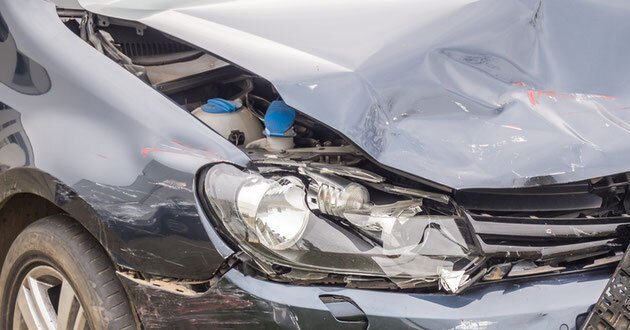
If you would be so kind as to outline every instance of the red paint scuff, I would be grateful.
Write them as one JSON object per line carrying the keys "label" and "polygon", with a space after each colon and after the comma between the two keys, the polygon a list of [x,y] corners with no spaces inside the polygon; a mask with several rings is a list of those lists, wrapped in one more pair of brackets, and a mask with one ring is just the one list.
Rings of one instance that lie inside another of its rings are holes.
{"label": "red paint scuff", "polygon": [[542,97],[556,98],[556,97],[578,101],[588,99],[611,101],[616,100],[615,96],[606,95],[590,94],[574,93],[570,93],[558,92],[550,90],[539,90],[529,89],[527,93],[530,104],[532,107],[536,107],[539,103],[539,99]]}
{"label": "red paint scuff", "polygon": [[533,90],[529,90],[528,93],[528,95],[530,103],[531,106],[534,107],[537,105],[537,100],[535,95],[535,91]]}

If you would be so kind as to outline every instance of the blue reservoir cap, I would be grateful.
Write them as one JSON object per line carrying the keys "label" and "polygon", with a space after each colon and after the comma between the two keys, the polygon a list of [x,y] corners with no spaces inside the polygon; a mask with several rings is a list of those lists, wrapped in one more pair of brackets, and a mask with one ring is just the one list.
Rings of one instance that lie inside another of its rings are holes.
{"label": "blue reservoir cap", "polygon": [[214,98],[209,100],[208,100],[206,104],[201,107],[203,112],[210,113],[230,113],[237,110],[241,107],[234,102],[219,98]]}
{"label": "blue reservoir cap", "polygon": [[279,137],[291,136],[293,132],[289,132],[295,122],[296,110],[289,106],[283,101],[273,101],[269,106],[265,115],[265,135]]}

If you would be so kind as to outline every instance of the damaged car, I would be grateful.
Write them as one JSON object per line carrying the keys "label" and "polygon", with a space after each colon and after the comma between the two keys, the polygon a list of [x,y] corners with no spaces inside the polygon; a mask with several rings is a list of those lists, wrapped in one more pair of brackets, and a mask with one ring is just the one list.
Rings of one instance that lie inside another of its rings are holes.
{"label": "damaged car", "polygon": [[577,329],[589,319],[605,324],[606,316],[587,318],[628,246],[630,218],[630,69],[627,64],[630,5],[624,1],[556,0],[334,1],[102,0],[4,0],[0,2],[0,318],[0,329],[93,329],[254,328]]}

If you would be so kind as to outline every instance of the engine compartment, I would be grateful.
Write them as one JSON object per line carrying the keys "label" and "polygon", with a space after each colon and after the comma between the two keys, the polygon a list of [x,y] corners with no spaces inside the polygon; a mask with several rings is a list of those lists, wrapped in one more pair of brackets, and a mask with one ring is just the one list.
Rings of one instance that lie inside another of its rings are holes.
{"label": "engine compartment", "polygon": [[[292,131],[285,134],[293,139],[288,148],[271,148],[261,141],[248,147],[246,142],[261,139],[265,113],[273,101],[281,101],[279,94],[269,82],[258,76],[201,50],[195,48],[143,25],[73,10],[60,10],[59,14],[64,24],[78,36],[180,106],[194,115],[237,146],[246,149],[261,149],[262,145],[275,152],[300,153],[303,149],[314,148],[329,148],[323,151],[331,162],[338,158],[334,156],[359,154],[347,142],[336,133],[301,114],[297,113],[288,128]],[[201,108],[213,99],[233,104],[233,109],[218,109],[216,113],[205,112],[205,117]],[[228,132],[224,126],[243,127],[246,131]],[[302,153],[309,153],[314,150],[307,150]],[[251,130],[260,127],[260,131]],[[241,116],[241,112],[249,113]]]}

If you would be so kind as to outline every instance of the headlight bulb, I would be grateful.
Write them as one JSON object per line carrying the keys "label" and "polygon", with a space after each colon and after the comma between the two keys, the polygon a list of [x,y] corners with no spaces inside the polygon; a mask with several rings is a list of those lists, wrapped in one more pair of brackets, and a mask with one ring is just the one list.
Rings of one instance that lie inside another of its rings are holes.
{"label": "headlight bulb", "polygon": [[369,191],[364,186],[340,177],[321,174],[305,169],[301,169],[301,172],[314,180],[309,188],[309,204],[312,209],[316,209],[325,214],[331,215],[343,218],[346,212],[356,212],[371,206]]}
{"label": "headlight bulb", "polygon": [[370,199],[369,193],[365,187],[355,183],[349,183],[344,187],[340,187],[324,183],[319,186],[318,193],[318,207],[323,213],[340,217],[343,217],[345,212],[351,211],[357,211],[369,205]]}

